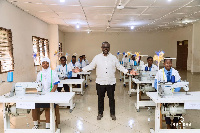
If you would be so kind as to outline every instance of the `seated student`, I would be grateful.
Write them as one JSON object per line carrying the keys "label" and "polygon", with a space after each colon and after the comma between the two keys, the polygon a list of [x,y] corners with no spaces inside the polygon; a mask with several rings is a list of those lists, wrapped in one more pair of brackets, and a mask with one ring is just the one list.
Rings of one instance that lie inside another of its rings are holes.
{"label": "seated student", "polygon": [[89,65],[89,61],[86,59],[85,55],[82,55],[84,62],[85,60],[86,65]]}
{"label": "seated student", "polygon": [[137,65],[137,62],[135,60],[135,56],[133,55],[131,56],[130,65],[135,66]]}
{"label": "seated student", "polygon": [[74,69],[78,67],[79,69],[80,67],[80,63],[78,62],[76,62],[76,56],[73,55],[72,57],[72,61],[67,65],[72,69]]}
{"label": "seated student", "polygon": [[[42,92],[46,93],[55,92],[57,88],[59,81],[60,83],[57,73],[55,71],[51,70],[50,65],[50,59],[48,58],[44,58],[41,60],[42,66],[42,71],[41,71],[37,74],[37,78],[36,81],[38,82],[42,82]],[[39,112],[40,108],[44,108],[45,109],[46,125],[46,129],[49,129],[50,127],[50,104],[48,103],[36,103],[35,105],[35,109],[32,110],[32,114],[34,125],[33,129],[37,129],[39,128],[38,121],[38,115],[41,115],[37,112]]]}
{"label": "seated student", "polygon": [[147,59],[147,64],[143,65],[141,70],[145,71],[145,67],[148,67],[148,71],[157,71],[158,69],[158,67],[157,66],[153,64],[153,57],[149,56]]}
{"label": "seated student", "polygon": [[138,65],[139,66],[143,66],[144,64],[144,62],[140,59],[143,57],[139,56]]}
{"label": "seated student", "polygon": [[127,67],[129,61],[129,57],[128,59],[126,52],[125,55],[122,59],[123,65],[125,67]]}
{"label": "seated student", "polygon": [[[64,75],[64,77],[59,77],[60,80],[63,79],[61,80],[66,79],[70,79],[72,76],[72,70],[69,65],[66,64],[67,59],[65,58],[67,57],[63,56],[59,58],[61,59],[60,60],[61,64],[57,66],[56,71],[58,72],[62,72]],[[65,92],[69,92],[69,86],[67,84],[63,84],[63,85]],[[62,87],[57,87],[58,92],[61,92]]]}
{"label": "seated student", "polygon": [[[68,65],[72,70],[78,68],[80,69],[80,63],[78,62],[76,62],[76,56],[73,55],[72,58],[72,60]],[[72,79],[80,79],[80,75],[75,74],[77,73],[72,73]]]}
{"label": "seated student", "polygon": [[[178,71],[173,68],[172,67],[172,59],[166,59],[171,57],[166,57],[164,60],[164,68],[160,69],[157,74],[155,80],[154,85],[157,91],[157,82],[171,82],[171,76],[174,75],[175,77],[175,82],[180,82],[181,80],[181,78],[178,72]],[[171,127],[171,122],[170,117],[165,117],[166,122],[167,126],[168,129],[175,128],[174,126],[173,128],[173,124]],[[174,123],[178,123],[179,119],[178,117],[174,117],[173,121]],[[179,92],[181,88],[180,86],[179,88],[175,88],[174,92],[175,90],[175,92]],[[159,78],[158,76],[159,74]]]}
{"label": "seated student", "polygon": [[84,61],[82,56],[79,57],[80,60],[77,62],[80,64],[80,68],[78,69],[81,69],[86,66],[86,62]]}

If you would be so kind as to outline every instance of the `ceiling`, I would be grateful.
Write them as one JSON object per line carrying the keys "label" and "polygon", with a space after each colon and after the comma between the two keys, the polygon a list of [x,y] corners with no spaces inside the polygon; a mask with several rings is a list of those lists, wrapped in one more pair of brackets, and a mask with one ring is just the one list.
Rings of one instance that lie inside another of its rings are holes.
{"label": "ceiling", "polygon": [[[67,0],[61,3],[60,0],[6,0],[32,15],[50,24],[59,24],[59,29],[65,32],[128,32],[144,32],[160,30],[167,30],[176,28],[186,26],[200,20],[200,0]],[[122,5],[127,4],[120,11],[117,7],[121,1]],[[134,29],[131,29],[131,26],[134,26]],[[76,28],[79,24],[80,28]]]}

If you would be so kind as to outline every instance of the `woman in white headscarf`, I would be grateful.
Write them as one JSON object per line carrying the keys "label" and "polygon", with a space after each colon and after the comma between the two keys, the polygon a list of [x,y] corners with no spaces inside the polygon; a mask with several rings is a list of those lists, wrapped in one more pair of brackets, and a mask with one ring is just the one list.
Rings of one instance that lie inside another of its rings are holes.
{"label": "woman in white headscarf", "polygon": [[[55,92],[57,88],[59,81],[59,79],[57,73],[55,71],[51,70],[50,65],[50,59],[48,58],[42,58],[41,63],[42,67],[42,71],[41,71],[37,74],[37,78],[36,81],[38,82],[42,82],[42,92],[47,93],[51,92]],[[45,109],[46,125],[46,129],[49,129],[50,127],[50,104],[48,103],[36,103],[35,108],[37,109],[33,109],[32,112],[34,125],[33,129],[38,129],[38,115],[41,115],[38,113],[39,108],[43,108]]]}

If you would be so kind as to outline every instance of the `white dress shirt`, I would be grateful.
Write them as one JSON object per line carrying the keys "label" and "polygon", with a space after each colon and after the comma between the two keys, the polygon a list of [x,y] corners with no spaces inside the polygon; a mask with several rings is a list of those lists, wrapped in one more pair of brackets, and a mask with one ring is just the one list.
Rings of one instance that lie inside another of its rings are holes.
{"label": "white dress shirt", "polygon": [[96,74],[97,78],[96,79],[96,83],[100,84],[101,85],[111,85],[116,84],[116,80],[115,76],[116,68],[126,74],[127,72],[128,74],[128,70],[126,69],[121,65],[120,65],[119,61],[115,56],[110,53],[106,56],[102,55],[104,54],[102,53],[95,56],[90,64],[82,69],[83,71],[87,71],[95,69],[96,66]]}

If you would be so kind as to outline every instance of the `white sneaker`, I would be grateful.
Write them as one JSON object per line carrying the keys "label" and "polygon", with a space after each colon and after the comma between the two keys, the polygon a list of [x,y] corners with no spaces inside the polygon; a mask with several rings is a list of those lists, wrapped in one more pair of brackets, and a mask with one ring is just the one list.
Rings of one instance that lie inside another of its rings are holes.
{"label": "white sneaker", "polygon": [[39,129],[39,125],[33,125],[35,126],[31,129]]}

